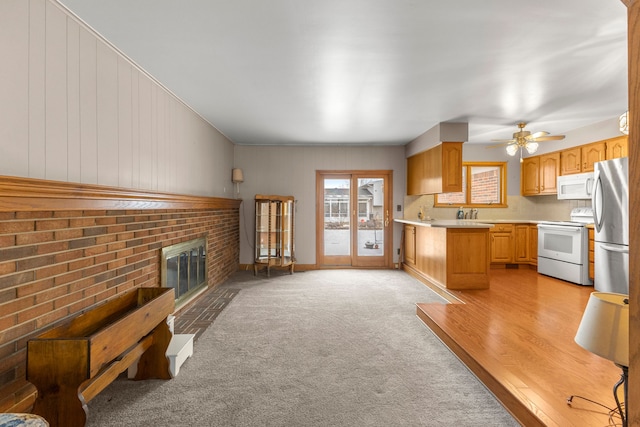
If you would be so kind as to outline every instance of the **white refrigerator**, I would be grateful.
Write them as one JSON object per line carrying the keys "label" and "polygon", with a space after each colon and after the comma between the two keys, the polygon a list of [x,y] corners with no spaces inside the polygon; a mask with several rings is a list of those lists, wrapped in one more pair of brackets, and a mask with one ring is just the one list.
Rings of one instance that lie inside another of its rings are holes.
{"label": "white refrigerator", "polygon": [[592,204],[594,215],[595,238],[594,247],[595,268],[594,286],[597,291],[629,294],[629,226],[628,217],[629,213],[628,202],[628,157],[599,162],[595,164]]}

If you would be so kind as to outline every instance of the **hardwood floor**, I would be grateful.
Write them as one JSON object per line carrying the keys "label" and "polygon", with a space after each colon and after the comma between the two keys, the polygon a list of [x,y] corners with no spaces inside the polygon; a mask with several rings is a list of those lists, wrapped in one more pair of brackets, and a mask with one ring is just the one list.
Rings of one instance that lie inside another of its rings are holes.
{"label": "hardwood floor", "polygon": [[570,395],[580,395],[612,408],[616,406],[611,389],[622,373],[614,364],[585,350],[573,341],[592,287],[584,287],[544,276],[531,269],[502,269],[491,270],[490,290],[447,291],[459,302],[449,304],[417,304],[417,315],[486,385],[522,425],[529,426],[609,426],[609,414],[607,409],[575,397],[570,405],[566,402]]}

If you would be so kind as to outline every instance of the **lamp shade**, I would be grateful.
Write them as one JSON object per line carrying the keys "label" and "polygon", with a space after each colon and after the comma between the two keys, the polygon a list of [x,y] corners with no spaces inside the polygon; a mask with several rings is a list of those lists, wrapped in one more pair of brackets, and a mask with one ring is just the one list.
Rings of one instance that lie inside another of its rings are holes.
{"label": "lamp shade", "polygon": [[537,151],[539,144],[535,142],[528,142],[525,146],[526,149],[529,154],[533,154]]}
{"label": "lamp shade", "polygon": [[242,183],[244,180],[243,173],[242,169],[238,168],[233,168],[232,171],[232,182],[235,183]]}
{"label": "lamp shade", "polygon": [[599,292],[593,292],[589,299],[575,338],[576,343],[595,354],[627,368],[629,364],[629,312],[628,295]]}
{"label": "lamp shade", "polygon": [[515,156],[519,149],[519,146],[516,144],[511,144],[506,146],[506,150],[507,154],[511,156]]}

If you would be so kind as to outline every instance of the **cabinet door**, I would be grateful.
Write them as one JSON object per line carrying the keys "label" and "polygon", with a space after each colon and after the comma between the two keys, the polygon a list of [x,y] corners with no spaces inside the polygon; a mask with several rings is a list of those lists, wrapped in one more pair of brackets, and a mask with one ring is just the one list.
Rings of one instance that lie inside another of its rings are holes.
{"label": "cabinet door", "polygon": [[594,171],[594,163],[605,160],[606,152],[606,143],[602,141],[595,143],[581,146],[582,172],[589,172]]}
{"label": "cabinet door", "polygon": [[531,264],[537,265],[538,241],[538,230],[537,225],[529,225],[529,260]]}
{"label": "cabinet door", "polygon": [[409,265],[415,265],[415,257],[416,245],[415,247],[416,239],[416,227],[411,225],[405,225],[404,229],[405,233],[404,258],[404,262]]}
{"label": "cabinet door", "polygon": [[425,153],[424,152],[412,156],[407,159],[407,195],[417,195],[424,194],[425,189],[423,185],[424,181],[425,157]]}
{"label": "cabinet door", "polygon": [[559,173],[560,157],[559,152],[547,154],[540,156],[540,185],[539,194],[557,194],[557,177]]}
{"label": "cabinet door", "polygon": [[511,263],[513,259],[512,254],[512,233],[491,233],[491,263]]}
{"label": "cabinet door", "polygon": [[514,261],[517,262],[526,263],[530,260],[529,227],[528,225],[516,225],[514,228]]}
{"label": "cabinet door", "polygon": [[581,172],[581,148],[579,147],[563,150],[560,155],[561,164],[560,169],[560,175],[566,175],[573,174]]}
{"label": "cabinet door", "polygon": [[494,263],[509,263],[513,262],[513,224],[497,224],[490,230],[490,240],[491,262]]}
{"label": "cabinet door", "polygon": [[628,136],[624,135],[623,136],[613,139],[606,141],[606,159],[620,158],[628,156]]}
{"label": "cabinet door", "polygon": [[462,143],[458,142],[442,142],[442,193],[458,192],[462,192]]}
{"label": "cabinet door", "polygon": [[595,276],[594,271],[595,273],[595,267],[594,269],[595,264],[594,243],[594,228],[588,228],[588,263],[589,261],[588,272],[589,278],[593,280]]}
{"label": "cabinet door", "polygon": [[533,156],[535,157],[524,158],[521,167],[521,193],[523,196],[536,195],[539,193],[539,156]]}

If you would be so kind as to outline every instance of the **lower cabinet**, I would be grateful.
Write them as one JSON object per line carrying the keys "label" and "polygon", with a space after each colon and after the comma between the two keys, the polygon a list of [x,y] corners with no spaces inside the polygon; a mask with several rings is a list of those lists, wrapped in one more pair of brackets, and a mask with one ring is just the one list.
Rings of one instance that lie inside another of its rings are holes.
{"label": "lower cabinet", "polygon": [[416,250],[416,227],[412,225],[404,225],[404,263],[411,265],[415,265],[416,259],[415,260]]}
{"label": "lower cabinet", "polygon": [[488,228],[456,228],[417,226],[405,224],[404,229],[405,236],[404,249],[404,266],[408,272],[442,288],[459,290],[464,289],[485,289],[489,287],[489,271],[490,267],[489,252],[489,235]]}
{"label": "lower cabinet", "polygon": [[529,234],[529,249],[530,247],[529,256],[529,263],[533,265],[537,265],[538,255],[537,256],[538,250],[538,230],[537,225],[533,224],[528,224]]}
{"label": "lower cabinet", "polygon": [[537,265],[537,226],[534,224],[503,224],[501,223],[494,226],[490,231],[490,241],[491,263],[496,264],[526,264]]}
{"label": "lower cabinet", "polygon": [[594,274],[594,234],[595,234],[593,226],[588,227],[588,263],[589,261],[588,275],[591,280],[594,280],[595,275]]}
{"label": "lower cabinet", "polygon": [[492,228],[490,230],[490,263],[513,263],[513,224],[497,224]]}

